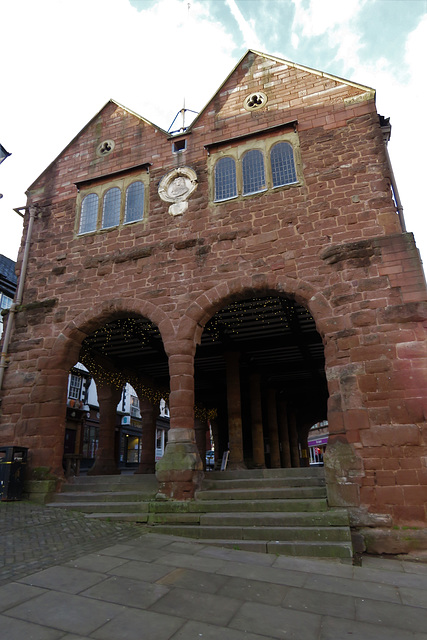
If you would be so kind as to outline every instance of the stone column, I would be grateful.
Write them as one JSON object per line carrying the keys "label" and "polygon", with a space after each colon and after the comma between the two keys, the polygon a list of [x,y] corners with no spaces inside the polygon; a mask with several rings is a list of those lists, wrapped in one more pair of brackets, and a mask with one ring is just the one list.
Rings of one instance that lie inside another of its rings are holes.
{"label": "stone column", "polygon": [[298,436],[296,420],[296,414],[293,408],[288,412],[288,424],[290,440],[290,444],[292,464],[293,467],[300,467],[300,460],[298,442]]}
{"label": "stone column", "polygon": [[270,449],[270,460],[271,468],[280,468],[281,466],[279,439],[276,396],[276,389],[270,388],[267,392],[267,402],[268,426]]}
{"label": "stone column", "polygon": [[195,491],[200,487],[203,476],[203,465],[196,446],[194,427],[194,357],[195,345],[189,341],[173,341],[169,345],[169,368],[171,389],[169,398],[170,420],[170,428],[164,456],[158,462],[156,466],[156,476],[159,482],[159,497],[180,500],[190,499],[194,497]]}
{"label": "stone column", "polygon": [[203,469],[206,470],[206,437],[207,425],[206,421],[196,418],[194,422],[195,436],[196,443],[199,454],[203,465]]}
{"label": "stone column", "polygon": [[279,437],[281,448],[281,463],[283,468],[290,468],[292,467],[290,446],[288,424],[287,411],[287,406],[285,400],[279,400],[278,408]]}
{"label": "stone column", "polygon": [[262,414],[261,385],[261,378],[259,374],[253,373],[250,376],[250,393],[252,438],[253,464],[255,468],[265,468],[264,440]]}
{"label": "stone column", "polygon": [[240,382],[240,373],[239,364],[240,354],[236,352],[229,352],[225,354],[226,366],[227,392],[228,418],[229,446],[229,454],[228,469],[232,470],[241,469],[246,469],[243,454],[243,439],[242,428],[241,405]]}
{"label": "stone column", "polygon": [[142,436],[141,457],[139,466],[135,473],[136,474],[155,474],[155,449],[156,427],[156,422],[159,409],[151,403],[149,399],[139,395],[140,401],[140,410],[142,421]]}
{"label": "stone column", "polygon": [[115,431],[117,416],[117,406],[120,401],[122,393],[122,387],[116,388],[116,386],[97,383],[97,391],[100,417],[99,428],[99,442],[93,467],[88,471],[88,475],[115,475],[120,474],[117,464],[115,453]]}

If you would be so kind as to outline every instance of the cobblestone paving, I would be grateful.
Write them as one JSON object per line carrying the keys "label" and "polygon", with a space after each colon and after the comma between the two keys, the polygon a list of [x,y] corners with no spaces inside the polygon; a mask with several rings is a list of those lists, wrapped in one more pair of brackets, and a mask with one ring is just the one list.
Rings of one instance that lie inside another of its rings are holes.
{"label": "cobblestone paving", "polygon": [[80,512],[72,512],[58,508],[49,508],[22,501],[17,502],[0,502],[0,585],[22,577],[34,572],[98,550],[111,544],[136,538],[144,532],[143,526],[131,523],[116,523],[88,519]]}

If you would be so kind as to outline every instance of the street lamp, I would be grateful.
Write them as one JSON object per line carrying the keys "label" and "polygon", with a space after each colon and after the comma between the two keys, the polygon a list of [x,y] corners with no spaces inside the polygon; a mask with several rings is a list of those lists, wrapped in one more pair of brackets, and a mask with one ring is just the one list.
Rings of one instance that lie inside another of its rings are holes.
{"label": "street lamp", "polygon": [[9,155],[10,157],[11,153],[7,152],[4,147],[0,144],[0,165]]}
{"label": "street lamp", "polygon": [[[4,147],[0,144],[0,165],[9,155],[10,157],[11,153],[7,152]],[[4,195],[0,193],[0,200],[3,196]]]}

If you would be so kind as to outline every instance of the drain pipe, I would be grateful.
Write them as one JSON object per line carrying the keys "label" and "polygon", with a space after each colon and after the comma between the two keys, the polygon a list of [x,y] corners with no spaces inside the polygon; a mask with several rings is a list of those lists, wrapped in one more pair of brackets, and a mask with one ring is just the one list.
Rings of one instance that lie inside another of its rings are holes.
{"label": "drain pipe", "polygon": [[[34,221],[37,210],[35,206],[29,206],[29,220],[24,250],[24,254],[20,273],[17,293],[14,301],[8,311],[8,315],[6,328],[4,336],[3,345],[0,362],[0,392],[2,389],[4,375],[7,365],[6,361],[14,322],[14,318],[17,308],[22,303],[23,292],[29,256],[30,245]],[[27,207],[22,207],[13,210],[24,218],[21,212],[22,209],[27,210]]]}
{"label": "drain pipe", "polygon": [[397,185],[393,170],[388,150],[388,143],[391,137],[391,128],[390,119],[378,114],[380,126],[382,132],[385,150],[385,154],[391,183],[392,194],[394,199],[399,220],[403,234],[406,233],[406,227],[403,212],[403,208],[397,187]]}
{"label": "drain pipe", "polygon": [[398,215],[401,227],[403,233],[406,233],[406,227],[403,212],[403,208],[397,187],[396,181],[392,167],[387,145],[385,142],[385,152],[388,165],[389,172],[391,183],[392,190],[396,206],[396,210]]}

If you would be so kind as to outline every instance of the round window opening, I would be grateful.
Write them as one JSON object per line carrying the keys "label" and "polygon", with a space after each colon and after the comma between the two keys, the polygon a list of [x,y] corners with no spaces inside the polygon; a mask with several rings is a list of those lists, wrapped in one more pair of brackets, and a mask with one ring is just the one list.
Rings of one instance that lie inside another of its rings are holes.
{"label": "round window opening", "polygon": [[249,111],[253,111],[261,108],[265,106],[267,102],[267,97],[265,93],[261,92],[256,92],[258,93],[253,93],[246,97],[244,101],[244,108]]}
{"label": "round window opening", "polygon": [[109,154],[114,150],[115,146],[115,144],[113,140],[105,140],[99,144],[96,150],[96,155],[99,157],[103,157]]}

